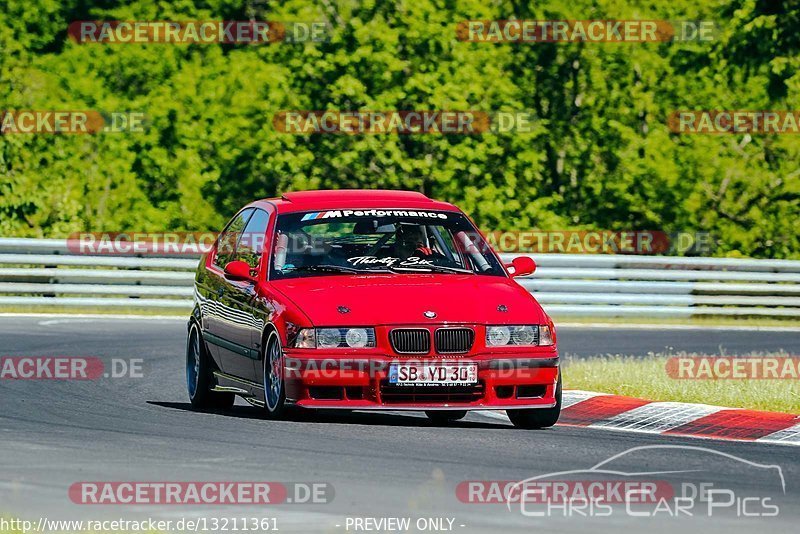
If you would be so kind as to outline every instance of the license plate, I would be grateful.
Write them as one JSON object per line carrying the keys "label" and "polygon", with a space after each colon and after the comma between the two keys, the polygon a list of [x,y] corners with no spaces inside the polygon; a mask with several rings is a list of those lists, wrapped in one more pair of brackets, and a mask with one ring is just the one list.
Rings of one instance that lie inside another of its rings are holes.
{"label": "license plate", "polygon": [[448,385],[472,385],[477,383],[477,364],[391,364],[389,372],[389,383],[396,385],[420,385],[425,386]]}

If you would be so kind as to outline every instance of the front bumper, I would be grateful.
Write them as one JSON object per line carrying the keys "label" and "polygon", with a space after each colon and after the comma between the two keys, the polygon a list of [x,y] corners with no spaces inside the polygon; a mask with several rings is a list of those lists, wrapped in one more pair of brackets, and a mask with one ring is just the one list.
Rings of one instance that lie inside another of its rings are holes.
{"label": "front bumper", "polygon": [[[435,357],[403,358],[381,355],[360,356],[336,354],[320,354],[320,350],[285,349],[285,384],[287,401],[299,407],[370,410],[454,410],[549,408],[556,405],[555,392],[559,374],[559,359],[556,350],[538,351],[536,355],[504,354],[478,354],[460,358]],[[426,363],[474,363],[478,365],[478,384],[471,386],[397,386],[388,383],[389,366],[393,363],[408,363],[412,361]]]}

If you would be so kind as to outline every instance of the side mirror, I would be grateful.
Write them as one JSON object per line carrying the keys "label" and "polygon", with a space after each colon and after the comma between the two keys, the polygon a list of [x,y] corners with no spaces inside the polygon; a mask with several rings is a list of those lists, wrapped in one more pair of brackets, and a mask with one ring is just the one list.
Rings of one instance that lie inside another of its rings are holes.
{"label": "side mirror", "polygon": [[251,280],[254,278],[251,274],[251,268],[245,261],[232,261],[227,264],[224,269],[224,272],[226,279],[234,281],[242,281]]}
{"label": "side mirror", "polygon": [[506,269],[511,276],[514,277],[526,276],[534,273],[536,269],[536,263],[532,258],[524,256],[513,258],[511,264],[506,264]]}

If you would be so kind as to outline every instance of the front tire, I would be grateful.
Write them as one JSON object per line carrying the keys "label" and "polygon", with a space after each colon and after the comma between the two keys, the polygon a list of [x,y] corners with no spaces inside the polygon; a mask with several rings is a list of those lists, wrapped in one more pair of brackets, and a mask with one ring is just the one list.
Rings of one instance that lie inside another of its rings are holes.
{"label": "front tire", "polygon": [[467,415],[467,411],[436,410],[429,411],[425,411],[426,416],[434,423],[438,425],[443,425],[463,419]]}
{"label": "front tire", "polygon": [[234,393],[218,392],[212,391],[213,384],[211,360],[208,354],[197,323],[192,322],[187,338],[186,359],[186,367],[187,389],[191,404],[194,408],[202,410],[224,410],[229,409],[234,405],[235,397]]}
{"label": "front tire", "polygon": [[274,419],[278,419],[284,417],[287,410],[285,392],[285,381],[284,358],[279,337],[274,330],[269,336],[266,345],[263,361],[263,386],[265,399],[264,408],[264,412],[267,418]]}
{"label": "front tire", "polygon": [[562,404],[562,382],[560,372],[556,388],[556,404],[553,408],[539,409],[529,409],[507,410],[507,414],[513,425],[518,428],[527,429],[539,429],[551,427],[555,425],[559,418]]}

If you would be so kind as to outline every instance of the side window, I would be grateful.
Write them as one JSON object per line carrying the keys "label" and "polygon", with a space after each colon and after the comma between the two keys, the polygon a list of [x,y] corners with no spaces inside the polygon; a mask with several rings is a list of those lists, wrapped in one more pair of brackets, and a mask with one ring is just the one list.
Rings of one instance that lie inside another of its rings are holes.
{"label": "side window", "polygon": [[269,221],[269,214],[262,210],[256,209],[246,226],[239,241],[235,255],[235,259],[246,262],[253,269],[257,269],[265,244],[267,226]]}
{"label": "side window", "polygon": [[253,207],[242,211],[232,219],[223,231],[219,238],[218,245],[214,261],[215,265],[222,269],[233,259],[237,243],[253,211]]}

